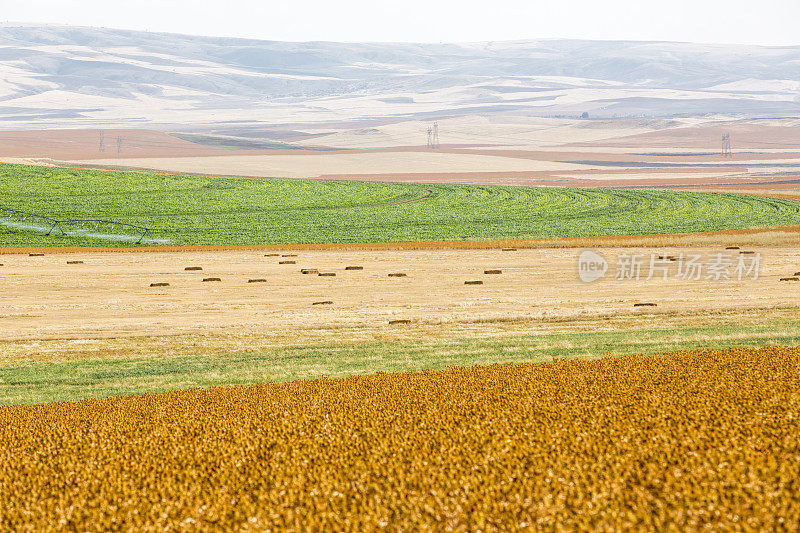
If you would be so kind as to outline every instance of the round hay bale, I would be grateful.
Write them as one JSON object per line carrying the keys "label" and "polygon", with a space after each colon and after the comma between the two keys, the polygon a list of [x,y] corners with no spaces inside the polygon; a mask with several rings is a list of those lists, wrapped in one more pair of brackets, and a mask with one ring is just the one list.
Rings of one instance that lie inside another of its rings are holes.
{"label": "round hay bale", "polygon": [[221,282],[221,278],[217,277],[208,277],[210,278],[205,278],[201,281],[206,282]]}
{"label": "round hay bale", "polygon": [[262,278],[259,278],[255,279],[250,279],[249,278],[248,283],[266,283],[267,281],[267,280]]}
{"label": "round hay bale", "polygon": [[483,285],[483,281],[481,280],[472,280],[470,281],[465,281],[464,284],[467,285]]}
{"label": "round hay bale", "polygon": [[486,270],[485,269],[484,274],[489,275],[497,275],[502,274],[502,270],[496,269],[489,269],[491,270]]}
{"label": "round hay bale", "polygon": [[390,273],[389,272],[388,277],[395,277],[399,278],[403,277],[407,277],[407,274],[403,273]]}
{"label": "round hay bale", "polygon": [[80,260],[70,260],[72,261],[67,261],[66,264],[71,265],[85,264],[84,263],[84,262]]}
{"label": "round hay bale", "polygon": [[281,255],[277,253],[271,253],[269,254],[265,254],[264,257],[278,257]]}
{"label": "round hay bale", "polygon": [[332,305],[333,303],[333,301],[322,301],[318,302],[313,302],[312,305]]}
{"label": "round hay bale", "polygon": [[29,257],[40,257],[46,255],[43,253],[29,253]]}
{"label": "round hay bale", "polygon": [[785,278],[780,278],[780,280],[778,281],[785,282],[783,281],[789,282],[793,282],[800,281],[800,277],[783,277]]}
{"label": "round hay bale", "polygon": [[729,246],[724,249],[728,250],[738,250],[741,248],[738,246]]}
{"label": "round hay bale", "polygon": [[346,272],[347,271],[359,271],[364,269],[364,267],[362,266],[349,266],[345,267]]}
{"label": "round hay bale", "polygon": [[293,257],[297,257],[297,254],[284,254],[280,257],[288,258]]}
{"label": "round hay bale", "polygon": [[653,303],[635,303],[633,307],[635,308],[642,307],[657,307],[657,304]]}
{"label": "round hay bale", "polygon": [[319,273],[318,269],[301,269],[301,273],[305,275],[310,274],[319,274]]}
{"label": "round hay bale", "polygon": [[399,319],[395,320],[391,320],[389,321],[389,325],[397,325],[410,324],[412,320],[404,319]]}
{"label": "round hay bale", "polygon": [[757,252],[751,251],[740,251],[740,255],[753,255]]}
{"label": "round hay bale", "polygon": [[185,267],[184,271],[202,271],[203,269],[202,267],[196,266],[191,266],[189,267]]}
{"label": "round hay bale", "polygon": [[322,272],[318,273],[318,276],[323,277],[335,277],[336,275],[336,273],[325,272]]}
{"label": "round hay bale", "polygon": [[158,282],[154,283],[152,283],[151,282],[150,287],[166,287],[170,286],[170,284],[165,282]]}
{"label": "round hay bale", "polygon": [[[800,276],[800,272],[797,272],[792,275],[796,276]],[[0,264],[1,267],[3,265],[1,264]]]}
{"label": "round hay bale", "polygon": [[518,250],[515,248],[503,248],[502,251],[507,252],[515,252]]}
{"label": "round hay bale", "polygon": [[292,265],[296,264],[296,261],[290,260],[292,261],[279,261],[279,264],[282,265]]}

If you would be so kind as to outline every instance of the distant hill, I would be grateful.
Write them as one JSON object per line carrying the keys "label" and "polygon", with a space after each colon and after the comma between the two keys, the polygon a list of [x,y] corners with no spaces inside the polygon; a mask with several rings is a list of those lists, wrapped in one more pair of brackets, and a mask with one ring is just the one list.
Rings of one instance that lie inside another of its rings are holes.
{"label": "distant hill", "polygon": [[453,44],[294,43],[190,36],[82,27],[7,24],[0,27],[0,129],[59,127],[160,127],[258,124],[275,126],[371,119],[427,118],[462,113],[522,112],[538,116],[578,116],[585,112],[592,118],[687,115],[721,113],[747,117],[800,114],[800,47],[769,47],[652,42],[613,42],[558,40]]}

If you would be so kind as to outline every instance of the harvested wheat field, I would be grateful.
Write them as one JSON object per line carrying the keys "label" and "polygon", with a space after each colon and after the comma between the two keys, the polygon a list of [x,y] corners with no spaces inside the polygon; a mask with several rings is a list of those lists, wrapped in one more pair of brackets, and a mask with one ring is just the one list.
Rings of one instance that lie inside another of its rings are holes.
{"label": "harvested wheat field", "polygon": [[757,350],[736,349],[565,362],[477,367],[198,390],[106,400],[0,408],[0,519],[4,528],[105,530],[110,529],[293,530],[442,529],[452,530],[545,529],[570,530],[793,530],[800,526],[799,474],[800,464],[800,349],[774,347]]}
{"label": "harvested wheat field", "polygon": [[[258,331],[337,326],[380,325],[399,319],[430,323],[549,318],[631,314],[636,302],[657,302],[657,311],[675,313],[800,305],[800,294],[778,281],[800,270],[800,253],[795,246],[753,248],[761,254],[760,278],[738,280],[732,271],[741,252],[717,247],[602,249],[610,264],[608,277],[588,285],[579,279],[577,265],[580,249],[450,250],[358,250],[296,251],[290,265],[255,250],[49,254],[38,258],[20,254],[3,255],[0,277],[4,289],[0,296],[0,340],[90,338],[243,330]],[[675,256],[697,254],[706,262],[721,253],[731,258],[730,280],[677,279],[677,262],[670,262],[667,281],[660,270],[648,281],[650,258],[662,255]],[[640,254],[641,280],[617,280],[613,273],[624,254]],[[203,272],[185,271],[186,265],[203,265]],[[466,281],[483,281],[483,285],[465,288]],[[302,274],[310,269],[335,277]],[[334,301],[322,310],[313,302]],[[85,264],[66,266],[73,256]],[[500,276],[483,274],[487,270],[503,270]],[[202,283],[208,277],[220,278],[220,283]],[[250,279],[265,279],[265,283],[247,284]],[[364,266],[363,270],[346,270],[351,265]]]}

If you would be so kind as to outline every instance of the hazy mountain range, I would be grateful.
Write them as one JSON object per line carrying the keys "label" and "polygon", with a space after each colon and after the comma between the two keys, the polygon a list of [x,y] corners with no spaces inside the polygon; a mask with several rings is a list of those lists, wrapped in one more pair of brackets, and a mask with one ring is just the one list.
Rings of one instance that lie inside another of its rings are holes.
{"label": "hazy mountain range", "polygon": [[356,119],[393,120],[463,114],[518,113],[536,116],[578,115],[587,112],[590,117],[665,116],[717,113],[743,117],[799,115],[800,103],[800,47],[768,47],[652,42],[608,42],[561,40],[451,44],[294,43],[178,35],[80,27],[7,24],[0,27],[0,129],[121,126],[201,129],[208,124],[239,126],[259,124],[276,126],[348,121]]}

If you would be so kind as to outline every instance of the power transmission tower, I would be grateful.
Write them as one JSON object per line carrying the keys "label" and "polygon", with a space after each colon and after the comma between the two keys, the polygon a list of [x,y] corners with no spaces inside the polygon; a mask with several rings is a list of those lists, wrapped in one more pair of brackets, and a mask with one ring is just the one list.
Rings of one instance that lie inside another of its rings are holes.
{"label": "power transmission tower", "polygon": [[122,148],[123,140],[121,136],[119,136],[116,138],[117,148],[117,152],[118,154],[121,153]]}
{"label": "power transmission tower", "polygon": [[429,127],[427,131],[427,148],[432,149],[437,149],[440,147],[439,140],[439,129],[438,122],[435,122],[432,127]]}
{"label": "power transmission tower", "polygon": [[105,144],[104,132],[100,130],[99,135],[99,152],[104,152],[106,151]]}
{"label": "power transmission tower", "polygon": [[722,138],[722,158],[728,157],[733,158],[731,147],[730,133],[725,133]]}

